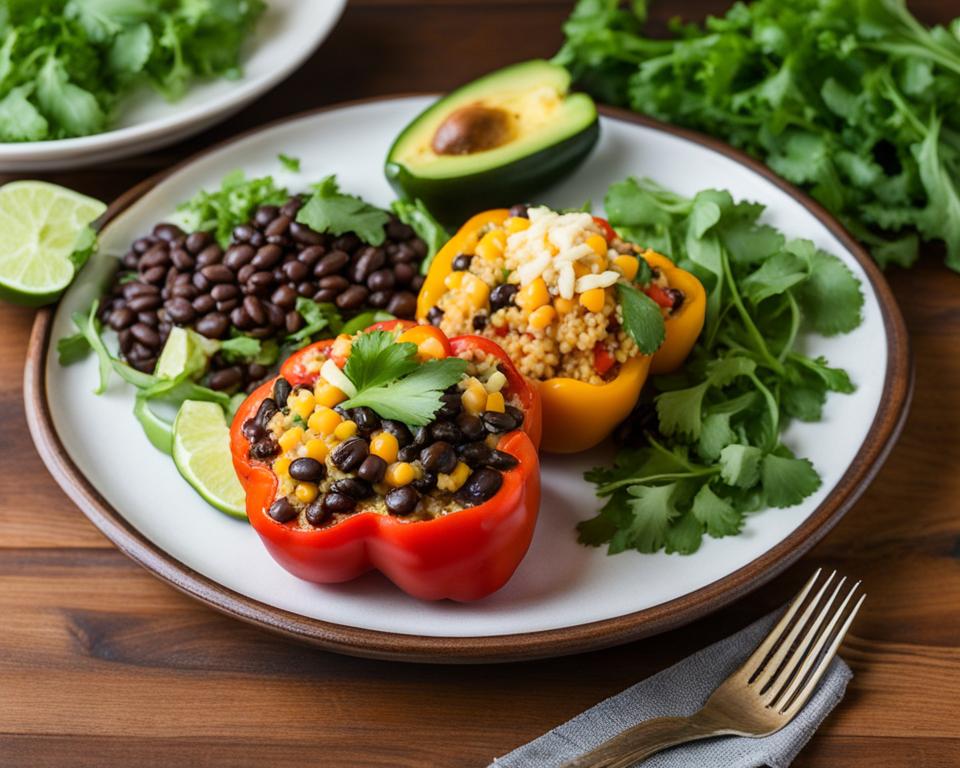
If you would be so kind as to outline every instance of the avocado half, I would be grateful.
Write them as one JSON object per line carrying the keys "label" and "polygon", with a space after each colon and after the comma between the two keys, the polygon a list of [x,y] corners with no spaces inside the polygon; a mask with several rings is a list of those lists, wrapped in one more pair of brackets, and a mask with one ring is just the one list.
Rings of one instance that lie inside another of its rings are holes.
{"label": "avocado half", "polygon": [[461,87],[431,105],[403,130],[386,156],[385,175],[398,194],[409,199],[420,199],[437,218],[447,225],[456,225],[477,211],[529,201],[537,193],[573,170],[588,154],[599,137],[599,122],[595,102],[585,93],[569,94],[570,75],[565,68],[539,59],[500,69]]}

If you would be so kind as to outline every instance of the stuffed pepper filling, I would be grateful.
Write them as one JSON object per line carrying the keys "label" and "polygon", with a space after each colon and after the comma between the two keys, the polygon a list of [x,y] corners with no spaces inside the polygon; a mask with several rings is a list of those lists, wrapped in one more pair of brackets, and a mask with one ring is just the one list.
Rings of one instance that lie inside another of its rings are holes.
{"label": "stuffed pepper filling", "polygon": [[663,271],[649,266],[643,257],[646,249],[618,238],[603,222],[584,212],[562,213],[542,207],[515,206],[503,223],[489,222],[464,244],[463,251],[453,259],[453,270],[445,279],[445,291],[426,318],[449,335],[476,333],[498,341],[523,374],[537,380],[567,377],[597,385],[615,378],[622,364],[642,353],[625,326],[618,285],[637,288],[656,303],[665,319],[682,307],[685,293],[670,284]]}
{"label": "stuffed pepper filling", "polygon": [[518,458],[497,448],[503,435],[523,427],[525,415],[495,356],[468,347],[457,356],[448,356],[433,328],[421,327],[407,330],[373,330],[351,336],[341,335],[330,345],[314,350],[301,361],[308,381],[294,384],[282,377],[276,380],[271,394],[241,429],[250,443],[249,459],[269,464],[277,479],[277,491],[267,514],[276,521],[304,530],[332,526],[355,514],[367,512],[395,516],[411,522],[437,518],[490,500],[503,484],[503,473],[517,466]]}

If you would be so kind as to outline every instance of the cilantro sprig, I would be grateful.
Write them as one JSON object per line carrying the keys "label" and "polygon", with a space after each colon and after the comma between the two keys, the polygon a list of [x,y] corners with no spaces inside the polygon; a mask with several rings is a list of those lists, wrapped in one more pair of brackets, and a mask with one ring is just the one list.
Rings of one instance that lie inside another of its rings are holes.
{"label": "cilantro sprig", "polygon": [[313,186],[313,194],[298,213],[297,221],[310,227],[317,232],[328,232],[338,236],[352,231],[366,243],[377,246],[382,244],[386,238],[385,227],[390,218],[387,212],[370,204],[358,197],[340,192],[338,182],[332,174]]}
{"label": "cilantro sprig", "polygon": [[781,233],[759,221],[763,206],[735,201],[728,192],[707,189],[688,200],[645,180],[628,179],[611,187],[604,202],[611,222],[627,240],[643,243],[672,257],[680,266],[695,273],[708,291],[705,329],[685,367],[677,374],[654,379],[654,391],[645,397],[629,422],[635,445],[620,450],[612,466],[594,468],[585,475],[607,501],[598,515],[578,526],[581,543],[607,546],[610,554],[627,550],[691,553],[700,547],[704,534],[717,537],[739,534],[747,514],[765,507],[794,506],[819,488],[822,480],[809,460],[795,457],[779,438],[787,420],[818,421],[828,392],[851,393],[855,388],[846,372],[800,353],[796,340],[803,328],[827,335],[852,331],[860,324],[863,298],[857,279],[841,261],[804,240],[788,241]]}
{"label": "cilantro sprig", "polygon": [[644,32],[649,0],[579,0],[564,28],[566,41],[555,60],[570,69],[576,81],[600,100],[716,135],[764,161],[778,174],[807,189],[869,247],[879,264],[911,265],[918,256],[918,235],[946,243],[948,267],[960,272],[960,113],[955,107],[960,91],[960,20],[928,29],[911,15],[903,0],[757,0],[733,3],[724,16],[708,17],[702,25],[673,22],[671,39],[650,38]]}
{"label": "cilantro sprig", "polygon": [[401,421],[412,426],[421,426],[430,422],[442,405],[442,396],[446,388],[458,382],[466,370],[468,363],[457,356],[420,363],[417,358],[417,346],[409,342],[398,342],[392,333],[383,330],[359,334],[352,344],[351,352],[343,371],[357,389],[357,394],[342,404],[346,408],[369,406],[382,417]]}

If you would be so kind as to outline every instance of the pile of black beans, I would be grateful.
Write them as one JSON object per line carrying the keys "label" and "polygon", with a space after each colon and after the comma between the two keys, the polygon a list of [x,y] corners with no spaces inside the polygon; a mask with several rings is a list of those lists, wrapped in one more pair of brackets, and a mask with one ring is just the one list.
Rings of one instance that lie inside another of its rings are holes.
{"label": "pile of black beans", "polygon": [[[420,468],[421,476],[409,484],[389,490],[383,497],[388,511],[397,516],[408,516],[416,510],[422,496],[436,491],[439,474],[450,474],[461,460],[473,470],[454,497],[464,507],[474,506],[493,498],[503,483],[502,472],[514,468],[519,462],[512,454],[487,446],[486,437],[501,435],[521,427],[524,420],[523,411],[509,404],[503,412],[489,411],[476,415],[463,411],[460,390],[454,385],[443,395],[443,404],[432,422],[413,431],[401,422],[382,418],[368,407],[345,409],[338,406],[334,409],[357,424],[357,435],[339,444],[330,454],[328,460],[347,476],[332,482],[322,495],[306,508],[306,519],[314,527],[322,526],[334,516],[352,513],[359,503],[375,495],[373,485],[383,480],[388,466],[383,459],[370,453],[370,438],[380,431],[388,431],[396,437],[399,447],[397,460]],[[292,390],[288,382],[280,377],[274,386],[274,397],[264,400],[255,416],[242,425],[243,433],[250,442],[249,455],[254,460],[268,461],[280,451],[267,425]],[[326,465],[313,459],[301,458],[291,462],[290,473],[295,480],[321,484],[326,479]],[[285,496],[275,501],[267,513],[274,519],[285,524],[298,516],[298,501]]]}
{"label": "pile of black beans", "polygon": [[[384,310],[400,318],[414,318],[417,294],[424,280],[418,270],[427,250],[425,242],[409,227],[392,216],[386,227],[386,241],[380,246],[366,245],[353,233],[337,236],[319,233],[294,220],[304,199],[294,196],[281,207],[266,205],[257,209],[251,221],[234,229],[230,245],[224,251],[209,232],[186,233],[172,223],[159,223],[148,236],[137,239],[122,259],[122,268],[100,305],[101,320],[118,333],[122,357],[139,370],[151,373],[172,326],[190,327],[210,339],[227,339],[232,329],[258,339],[282,338],[303,328],[304,320],[295,308],[298,296],[335,304],[345,318],[370,308]],[[207,383],[213,389],[232,391],[251,388],[269,372],[258,364],[239,365],[214,357]]]}

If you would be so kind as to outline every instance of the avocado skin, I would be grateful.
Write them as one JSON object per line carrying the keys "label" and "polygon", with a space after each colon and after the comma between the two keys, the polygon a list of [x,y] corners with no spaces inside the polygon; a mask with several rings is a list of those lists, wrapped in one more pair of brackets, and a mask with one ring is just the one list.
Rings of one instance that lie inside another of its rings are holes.
{"label": "avocado skin", "polygon": [[444,179],[419,177],[405,166],[388,160],[385,166],[385,174],[393,189],[402,197],[421,200],[438,220],[447,227],[455,228],[471,215],[480,211],[530,201],[535,195],[573,171],[587,157],[599,138],[600,124],[597,118],[586,128],[574,135],[510,163],[472,174]]}

